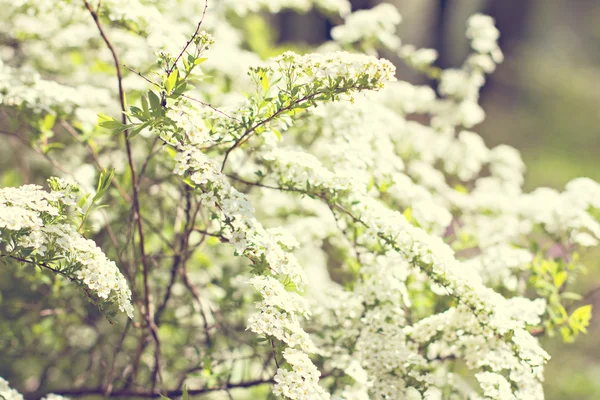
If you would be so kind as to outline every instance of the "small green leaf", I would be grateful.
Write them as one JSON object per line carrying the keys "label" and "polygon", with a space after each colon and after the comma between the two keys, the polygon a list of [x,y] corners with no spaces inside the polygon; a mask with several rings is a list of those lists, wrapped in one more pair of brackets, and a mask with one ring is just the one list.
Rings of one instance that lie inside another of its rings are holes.
{"label": "small green leaf", "polygon": [[150,102],[150,106],[152,110],[153,115],[158,115],[159,110],[162,108],[160,104],[160,98],[151,89],[148,93],[148,97]]}
{"label": "small green leaf", "polygon": [[468,189],[464,186],[460,184],[456,184],[455,186],[454,184],[454,190],[458,192],[458,193],[462,193],[466,194],[468,193]]}
{"label": "small green leaf", "polygon": [[166,92],[170,94],[173,88],[174,88],[178,78],[179,73],[178,69],[176,69],[172,72],[171,72],[165,81],[165,88]]}
{"label": "small green leaf", "polygon": [[272,128],[271,130],[277,137],[279,142],[280,141],[282,140],[282,135],[280,131],[276,129]]}
{"label": "small green leaf", "polygon": [[564,271],[559,271],[554,277],[554,284],[556,288],[560,288],[566,280],[567,278],[567,273]]}
{"label": "small green leaf", "polygon": [[569,324],[575,333],[582,332],[587,334],[587,326],[588,326],[592,316],[592,305],[586,305],[578,308],[573,312],[569,318]]}
{"label": "small green leaf", "polygon": [[194,65],[198,65],[201,64],[207,60],[209,58],[198,58],[194,60]]}
{"label": "small green leaf", "polygon": [[261,85],[262,88],[265,93],[268,91],[269,87],[269,78],[265,70],[260,70],[258,74],[258,75]]}
{"label": "small green leaf", "polygon": [[189,396],[187,386],[186,384],[183,388],[182,400],[189,400]]}
{"label": "small green leaf", "polygon": [[109,170],[105,169],[100,173],[99,179],[97,185],[96,193],[92,201],[95,202],[103,196],[110,186],[112,180],[114,176],[114,169]]}
{"label": "small green leaf", "polygon": [[120,122],[113,119],[114,120],[105,120],[98,123],[99,126],[106,129],[117,131],[122,131],[126,129],[126,126],[124,125]]}
{"label": "small green leaf", "polygon": [[179,96],[185,92],[188,88],[188,85],[186,81],[183,81],[178,85],[172,93],[172,96],[178,97]]}
{"label": "small green leaf", "polygon": [[583,296],[577,293],[571,292],[564,292],[560,294],[561,298],[571,300],[578,301],[582,299],[583,297]]}
{"label": "small green leaf", "polygon": [[98,124],[99,124],[104,121],[108,121],[113,120],[113,118],[105,114],[101,113],[99,113],[98,116]]}
{"label": "small green leaf", "polygon": [[143,123],[136,126],[132,129],[129,132],[128,139],[130,139],[136,136],[144,129],[150,125],[150,121],[147,121]]}
{"label": "small green leaf", "polygon": [[40,127],[42,132],[46,132],[50,131],[53,127],[55,123],[56,119],[56,115],[54,114],[46,114],[44,118]]}
{"label": "small green leaf", "polygon": [[86,194],[79,199],[77,204],[81,209],[84,206],[88,199],[90,195],[90,193],[89,193],[87,194]]}
{"label": "small green leaf", "polygon": [[412,222],[412,211],[410,207],[409,207],[405,209],[403,213],[402,213],[408,222]]}
{"label": "small green leaf", "polygon": [[561,335],[564,342],[566,343],[570,343],[574,341],[574,338],[572,334],[571,335],[571,331],[568,327],[564,326],[560,328]]}
{"label": "small green leaf", "polygon": [[149,108],[148,101],[145,96],[142,96],[141,99],[143,114],[145,118],[150,119],[151,117],[150,111]]}

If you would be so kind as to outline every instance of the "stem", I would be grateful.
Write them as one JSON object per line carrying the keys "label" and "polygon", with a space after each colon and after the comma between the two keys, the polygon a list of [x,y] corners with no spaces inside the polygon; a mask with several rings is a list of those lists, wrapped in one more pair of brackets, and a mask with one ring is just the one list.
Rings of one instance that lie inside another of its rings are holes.
{"label": "stem", "polygon": [[[139,237],[139,248],[143,270],[144,301],[145,307],[143,314],[146,321],[155,345],[155,366],[152,379],[152,389],[154,390],[157,381],[160,376],[160,339],[158,335],[158,330],[151,316],[152,312],[148,277],[149,273],[149,267],[145,250],[143,224],[140,211],[138,185],[135,166],[129,140],[129,132],[126,128],[123,133],[125,142],[127,155],[132,183],[132,206],[134,222],[136,223]],[[87,0],[83,0],[97,27],[101,36],[112,55],[117,74],[118,87],[120,104],[122,113],[121,120],[125,126],[127,123],[125,94],[123,89],[121,65],[117,54],[111,42],[107,36],[99,19],[98,13],[91,6]]]}
{"label": "stem", "polygon": [[208,6],[208,0],[205,1],[203,12],[201,18],[196,27],[195,31],[170,67],[166,71],[168,77],[176,66],[177,63],[181,58],[189,46],[194,40],[197,36],[199,32],[201,26],[204,20]]}
{"label": "stem", "polygon": [[[273,383],[273,378],[267,379],[258,379],[236,383],[230,383],[197,389],[191,389],[187,391],[189,395],[196,395],[219,391],[224,391],[235,388],[246,388]],[[124,389],[113,391],[110,395],[111,398],[121,397],[146,398],[159,398],[161,395],[169,397],[175,397],[183,395],[183,390],[170,390],[162,393]],[[99,387],[94,388],[88,388],[66,389],[53,390],[51,393],[73,397],[80,397],[92,395],[104,395],[105,391]],[[26,398],[42,398],[46,393],[32,393]]]}

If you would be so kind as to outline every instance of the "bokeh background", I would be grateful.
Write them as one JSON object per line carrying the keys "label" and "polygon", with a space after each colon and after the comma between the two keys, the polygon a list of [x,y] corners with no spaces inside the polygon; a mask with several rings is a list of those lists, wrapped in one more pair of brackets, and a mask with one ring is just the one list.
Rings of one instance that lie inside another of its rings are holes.
{"label": "bokeh background", "polygon": [[[489,147],[502,143],[511,145],[520,150],[528,169],[525,183],[527,191],[542,185],[560,189],[570,180],[581,175],[600,181],[600,0],[385,0],[398,7],[403,17],[398,33],[403,43],[436,49],[440,53],[439,67],[460,66],[469,49],[464,34],[466,21],[469,15],[479,11],[493,16],[501,33],[500,43],[505,55],[505,60],[487,82],[482,92],[482,104],[487,114],[486,121],[474,129],[483,136]],[[600,251],[583,255],[589,272],[578,284],[579,293],[588,293],[588,302],[594,305],[594,316],[588,335],[580,336],[574,344],[564,344],[559,337],[543,339],[552,357],[546,372],[546,399],[551,400],[600,400],[600,290],[594,291],[600,284]],[[288,12],[272,20],[271,29],[274,38],[280,45],[299,46],[318,43],[327,38],[332,23],[313,13],[302,15]],[[399,70],[398,77],[416,83],[435,85],[397,63]],[[353,9],[369,8],[381,2],[374,0],[353,0]]]}

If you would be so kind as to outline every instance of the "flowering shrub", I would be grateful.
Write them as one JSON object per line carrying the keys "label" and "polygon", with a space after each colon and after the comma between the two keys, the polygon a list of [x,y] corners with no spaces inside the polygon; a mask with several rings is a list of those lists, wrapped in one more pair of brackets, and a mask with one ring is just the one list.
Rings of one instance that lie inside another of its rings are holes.
{"label": "flowering shrub", "polygon": [[[480,88],[503,57],[492,18],[478,14],[468,19],[466,34],[473,50],[460,68],[439,70],[435,51],[404,44],[394,34],[402,17],[388,4],[352,13],[346,0],[222,1],[66,1],[2,1],[0,88],[2,134],[27,146],[27,166],[39,170],[35,178],[48,178],[49,192],[34,184],[0,189],[0,258],[3,262],[1,291],[6,308],[0,321],[2,373],[30,396],[174,397],[238,391],[241,398],[338,399],[543,399],[543,365],[550,359],[536,337],[558,333],[570,342],[588,326],[592,309],[567,288],[583,268],[578,255],[600,241],[600,184],[583,177],[571,181],[562,193],[544,187],[527,194],[522,191],[524,167],[518,151],[504,144],[490,149],[472,129],[486,117],[478,102]],[[344,22],[332,28],[332,39],[307,55],[276,49],[276,57],[266,57],[247,37],[246,17],[260,11],[276,12],[287,8],[318,11]],[[437,90],[396,80],[394,65],[377,56],[382,49],[438,82]],[[22,396],[0,379],[0,395],[10,399]],[[5,154],[19,162],[19,153]]]}

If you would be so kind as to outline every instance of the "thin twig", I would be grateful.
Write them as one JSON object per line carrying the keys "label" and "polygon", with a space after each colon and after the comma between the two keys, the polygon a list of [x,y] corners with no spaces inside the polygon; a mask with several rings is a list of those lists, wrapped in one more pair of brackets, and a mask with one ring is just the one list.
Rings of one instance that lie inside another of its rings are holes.
{"label": "thin twig", "polygon": [[[137,225],[139,240],[139,248],[143,273],[144,298],[145,308],[143,313],[155,345],[155,367],[152,378],[152,390],[154,390],[157,381],[160,377],[160,339],[158,334],[158,330],[151,315],[152,315],[149,282],[148,278],[149,272],[149,267],[146,256],[143,224],[140,211],[138,187],[135,165],[133,158],[129,137],[129,132],[126,128],[123,133],[125,142],[128,161],[131,175],[132,187],[132,206],[134,221]],[[123,125],[127,125],[125,93],[123,89],[121,65],[117,54],[111,42],[107,36],[99,19],[98,13],[93,9],[87,0],[82,0],[92,17],[104,42],[110,51],[116,68],[120,103],[122,112],[121,119]]]}
{"label": "thin twig", "polygon": [[110,397],[113,387],[113,377],[116,365],[117,358],[121,351],[123,347],[124,342],[130,327],[131,327],[131,321],[129,318],[123,332],[116,350],[114,354],[110,370],[109,370],[106,381],[106,389],[103,395],[107,398]]}
{"label": "thin twig", "polygon": [[[191,389],[187,391],[189,395],[195,395],[237,388],[246,388],[274,383],[273,378],[266,379],[258,379],[236,383],[228,383],[221,385],[212,386],[199,389]],[[111,398],[122,397],[147,398],[158,398],[162,396],[175,397],[183,395],[183,390],[178,389],[166,391],[162,393],[123,389],[125,390],[116,390],[111,393]],[[100,387],[94,388],[86,388],[64,389],[52,390],[52,393],[62,395],[73,397],[80,397],[92,395],[104,395],[104,390]],[[27,398],[35,399],[43,397],[46,393],[31,393]]]}
{"label": "thin twig", "polygon": [[[205,107],[207,107],[218,113],[223,115],[228,118],[233,120],[240,121],[238,119],[215,107],[208,103],[190,96],[185,94],[180,95],[187,99],[198,103]],[[161,85],[153,81],[144,75],[140,72],[135,70],[127,65],[123,64],[123,66],[133,73],[137,75],[143,79],[147,82],[157,87],[157,88],[161,88]]]}
{"label": "thin twig", "polygon": [[207,107],[218,113],[223,115],[228,118],[239,122],[239,119],[236,118],[215,107],[210,104],[203,101],[184,94],[181,96],[187,99],[198,103],[202,105],[203,106]]}
{"label": "thin twig", "polygon": [[196,27],[195,31],[170,67],[166,70],[167,76],[170,75],[185,52],[189,46],[194,40],[197,36],[200,30],[200,28],[204,20],[208,6],[208,0],[205,1],[203,12],[201,18]]}
{"label": "thin twig", "polygon": [[322,93],[318,92],[310,95],[305,96],[291,103],[287,106],[278,110],[270,116],[263,120],[258,122],[254,125],[249,128],[234,142],[233,146],[228,149],[225,153],[224,159],[221,168],[221,172],[223,172],[229,155],[234,149],[243,144],[249,140],[251,134],[258,128],[266,124],[283,113],[290,110],[302,102],[310,100]]}

